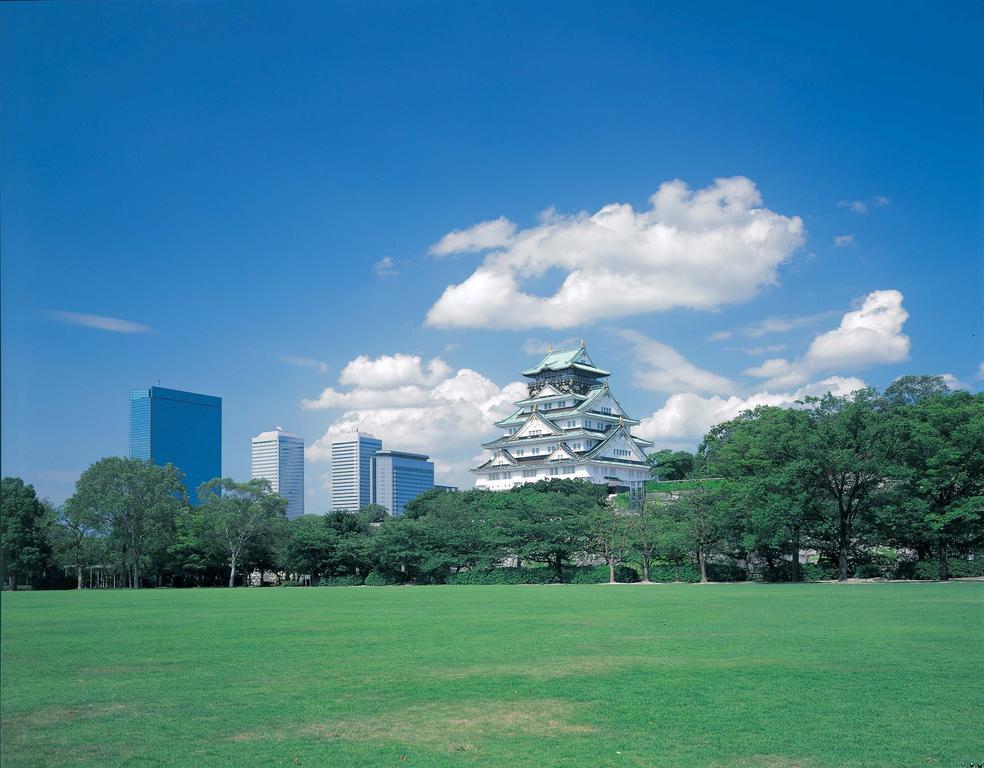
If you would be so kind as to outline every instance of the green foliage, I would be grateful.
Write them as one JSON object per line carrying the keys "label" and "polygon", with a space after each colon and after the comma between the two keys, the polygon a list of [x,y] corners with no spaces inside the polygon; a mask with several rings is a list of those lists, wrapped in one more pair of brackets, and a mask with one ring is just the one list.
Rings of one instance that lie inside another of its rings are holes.
{"label": "green foliage", "polygon": [[[597,566],[568,566],[563,569],[559,578],[554,568],[545,567],[507,567],[487,569],[474,569],[451,575],[448,579],[447,584],[466,585],[502,585],[567,583],[572,584],[592,584],[609,583],[609,569],[607,565]],[[619,565],[616,569],[616,580],[621,583],[633,583],[639,581],[638,573],[630,567]]]}
{"label": "green foliage", "polygon": [[[950,558],[947,563],[949,577],[956,578],[984,577],[984,557],[978,557],[973,560]],[[913,578],[923,580],[937,580],[939,576],[938,563],[924,561],[916,563],[912,574]]]}
{"label": "green foliage", "polygon": [[[221,548],[228,558],[229,572],[229,587],[235,586],[237,567],[245,564],[250,546],[260,546],[276,537],[280,531],[280,523],[285,520],[287,500],[272,491],[269,480],[254,479],[244,483],[237,482],[230,478],[216,478],[200,486],[197,493],[203,502],[199,507],[189,508],[190,528],[205,542],[210,542]],[[267,553],[253,552],[254,558],[257,559]]]}
{"label": "green foliage", "polygon": [[658,480],[684,480],[694,467],[694,455],[686,451],[675,451],[665,449],[647,455],[652,477]]}
{"label": "green foliage", "polygon": [[364,584],[367,586],[389,586],[401,583],[385,574],[376,571],[372,571],[365,577]]}
{"label": "green foliage", "polygon": [[[608,565],[599,565],[595,566],[579,566],[569,570],[565,575],[568,582],[574,584],[600,584],[609,582],[610,574]],[[633,568],[618,564],[615,568],[615,578],[617,583],[634,583],[639,581],[639,575]]]}
{"label": "green foliage", "polygon": [[553,568],[543,567],[526,568],[520,567],[503,567],[488,569],[472,569],[454,574],[448,578],[448,584],[465,585],[506,585],[529,584],[548,584],[559,583],[557,573]]}
{"label": "green foliage", "polygon": [[359,576],[355,575],[347,575],[343,576],[339,576],[323,577],[317,582],[317,586],[331,587],[354,586],[358,586],[364,583],[363,579]]}
{"label": "green foliage", "polygon": [[50,510],[37,496],[33,486],[26,484],[20,478],[6,477],[0,481],[0,581],[14,587],[19,580],[40,576],[50,561],[51,549],[48,532],[51,520]]}
{"label": "green foliage", "polygon": [[75,494],[65,503],[68,509],[107,536],[107,549],[117,554],[120,562],[128,571],[131,587],[142,587],[142,571],[144,567],[165,557],[169,543],[175,539],[176,519],[187,501],[180,473],[173,465],[158,466],[136,459],[111,457],[97,461],[84,471],[77,482]]}

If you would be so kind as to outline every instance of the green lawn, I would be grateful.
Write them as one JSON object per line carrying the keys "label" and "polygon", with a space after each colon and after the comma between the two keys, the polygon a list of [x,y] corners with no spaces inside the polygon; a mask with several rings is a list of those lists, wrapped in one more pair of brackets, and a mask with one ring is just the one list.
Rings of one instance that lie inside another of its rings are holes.
{"label": "green lawn", "polygon": [[2,594],[2,766],[19,766],[448,766],[800,766],[955,766],[984,759],[984,643],[984,583],[943,584],[671,585],[341,588],[19,593]]}

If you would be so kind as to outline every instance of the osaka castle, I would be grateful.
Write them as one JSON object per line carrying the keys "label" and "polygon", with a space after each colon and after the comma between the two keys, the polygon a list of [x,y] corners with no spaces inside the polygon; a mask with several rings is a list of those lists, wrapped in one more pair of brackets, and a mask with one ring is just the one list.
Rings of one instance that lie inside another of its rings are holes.
{"label": "osaka castle", "polygon": [[641,423],[626,414],[609,389],[608,378],[611,373],[595,366],[582,341],[579,347],[548,352],[541,362],[521,374],[527,379],[528,397],[515,403],[515,411],[495,425],[506,431],[503,436],[482,446],[492,454],[487,461],[471,470],[476,476],[476,489],[505,490],[520,484],[558,478],[583,479],[599,484],[608,484],[611,493],[627,491],[641,492],[649,475],[645,449],[654,444],[631,434],[630,428]]}

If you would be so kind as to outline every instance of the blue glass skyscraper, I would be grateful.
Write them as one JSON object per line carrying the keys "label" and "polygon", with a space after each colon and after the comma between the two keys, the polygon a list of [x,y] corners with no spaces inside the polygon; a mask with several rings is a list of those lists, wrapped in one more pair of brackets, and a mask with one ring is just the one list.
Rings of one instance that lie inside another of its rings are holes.
{"label": "blue glass skyscraper", "polygon": [[426,455],[395,451],[379,450],[373,458],[372,471],[374,482],[373,502],[382,506],[393,516],[399,516],[404,513],[406,505],[422,493],[434,487],[434,465]]}
{"label": "blue glass skyscraper", "polygon": [[197,489],[200,484],[221,476],[221,398],[159,387],[130,391],[130,415],[129,456],[159,465],[172,464],[184,474],[183,482],[191,501],[197,504]]}

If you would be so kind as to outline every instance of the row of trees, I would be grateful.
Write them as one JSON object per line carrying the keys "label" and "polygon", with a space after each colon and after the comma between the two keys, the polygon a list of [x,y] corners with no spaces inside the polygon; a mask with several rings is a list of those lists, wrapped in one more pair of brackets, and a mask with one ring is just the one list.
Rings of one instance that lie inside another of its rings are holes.
{"label": "row of trees", "polygon": [[842,580],[891,556],[909,562],[936,561],[940,579],[947,579],[949,558],[970,556],[984,547],[984,394],[950,393],[938,377],[901,378],[882,394],[866,389],[850,397],[809,399],[792,409],[761,407],[711,429],[695,454],[665,451],[651,456],[654,477],[682,481],[648,495],[642,509],[632,510],[600,486],[573,480],[544,481],[507,491],[427,492],[409,504],[403,518],[389,518],[380,507],[286,520],[283,501],[262,480],[245,483],[216,479],[199,488],[200,505],[187,504],[177,470],[122,458],[101,459],[82,474],[74,495],[58,510],[42,502],[19,479],[3,479],[2,568],[11,584],[69,570],[80,588],[92,570],[124,586],[237,584],[240,573],[257,571],[360,582],[370,573],[383,582],[440,583],[465,570],[538,565],[562,581],[570,564],[606,562],[613,581],[619,564],[633,564],[648,581],[654,566],[696,567],[703,581],[710,575],[800,580],[800,553],[811,551]]}

